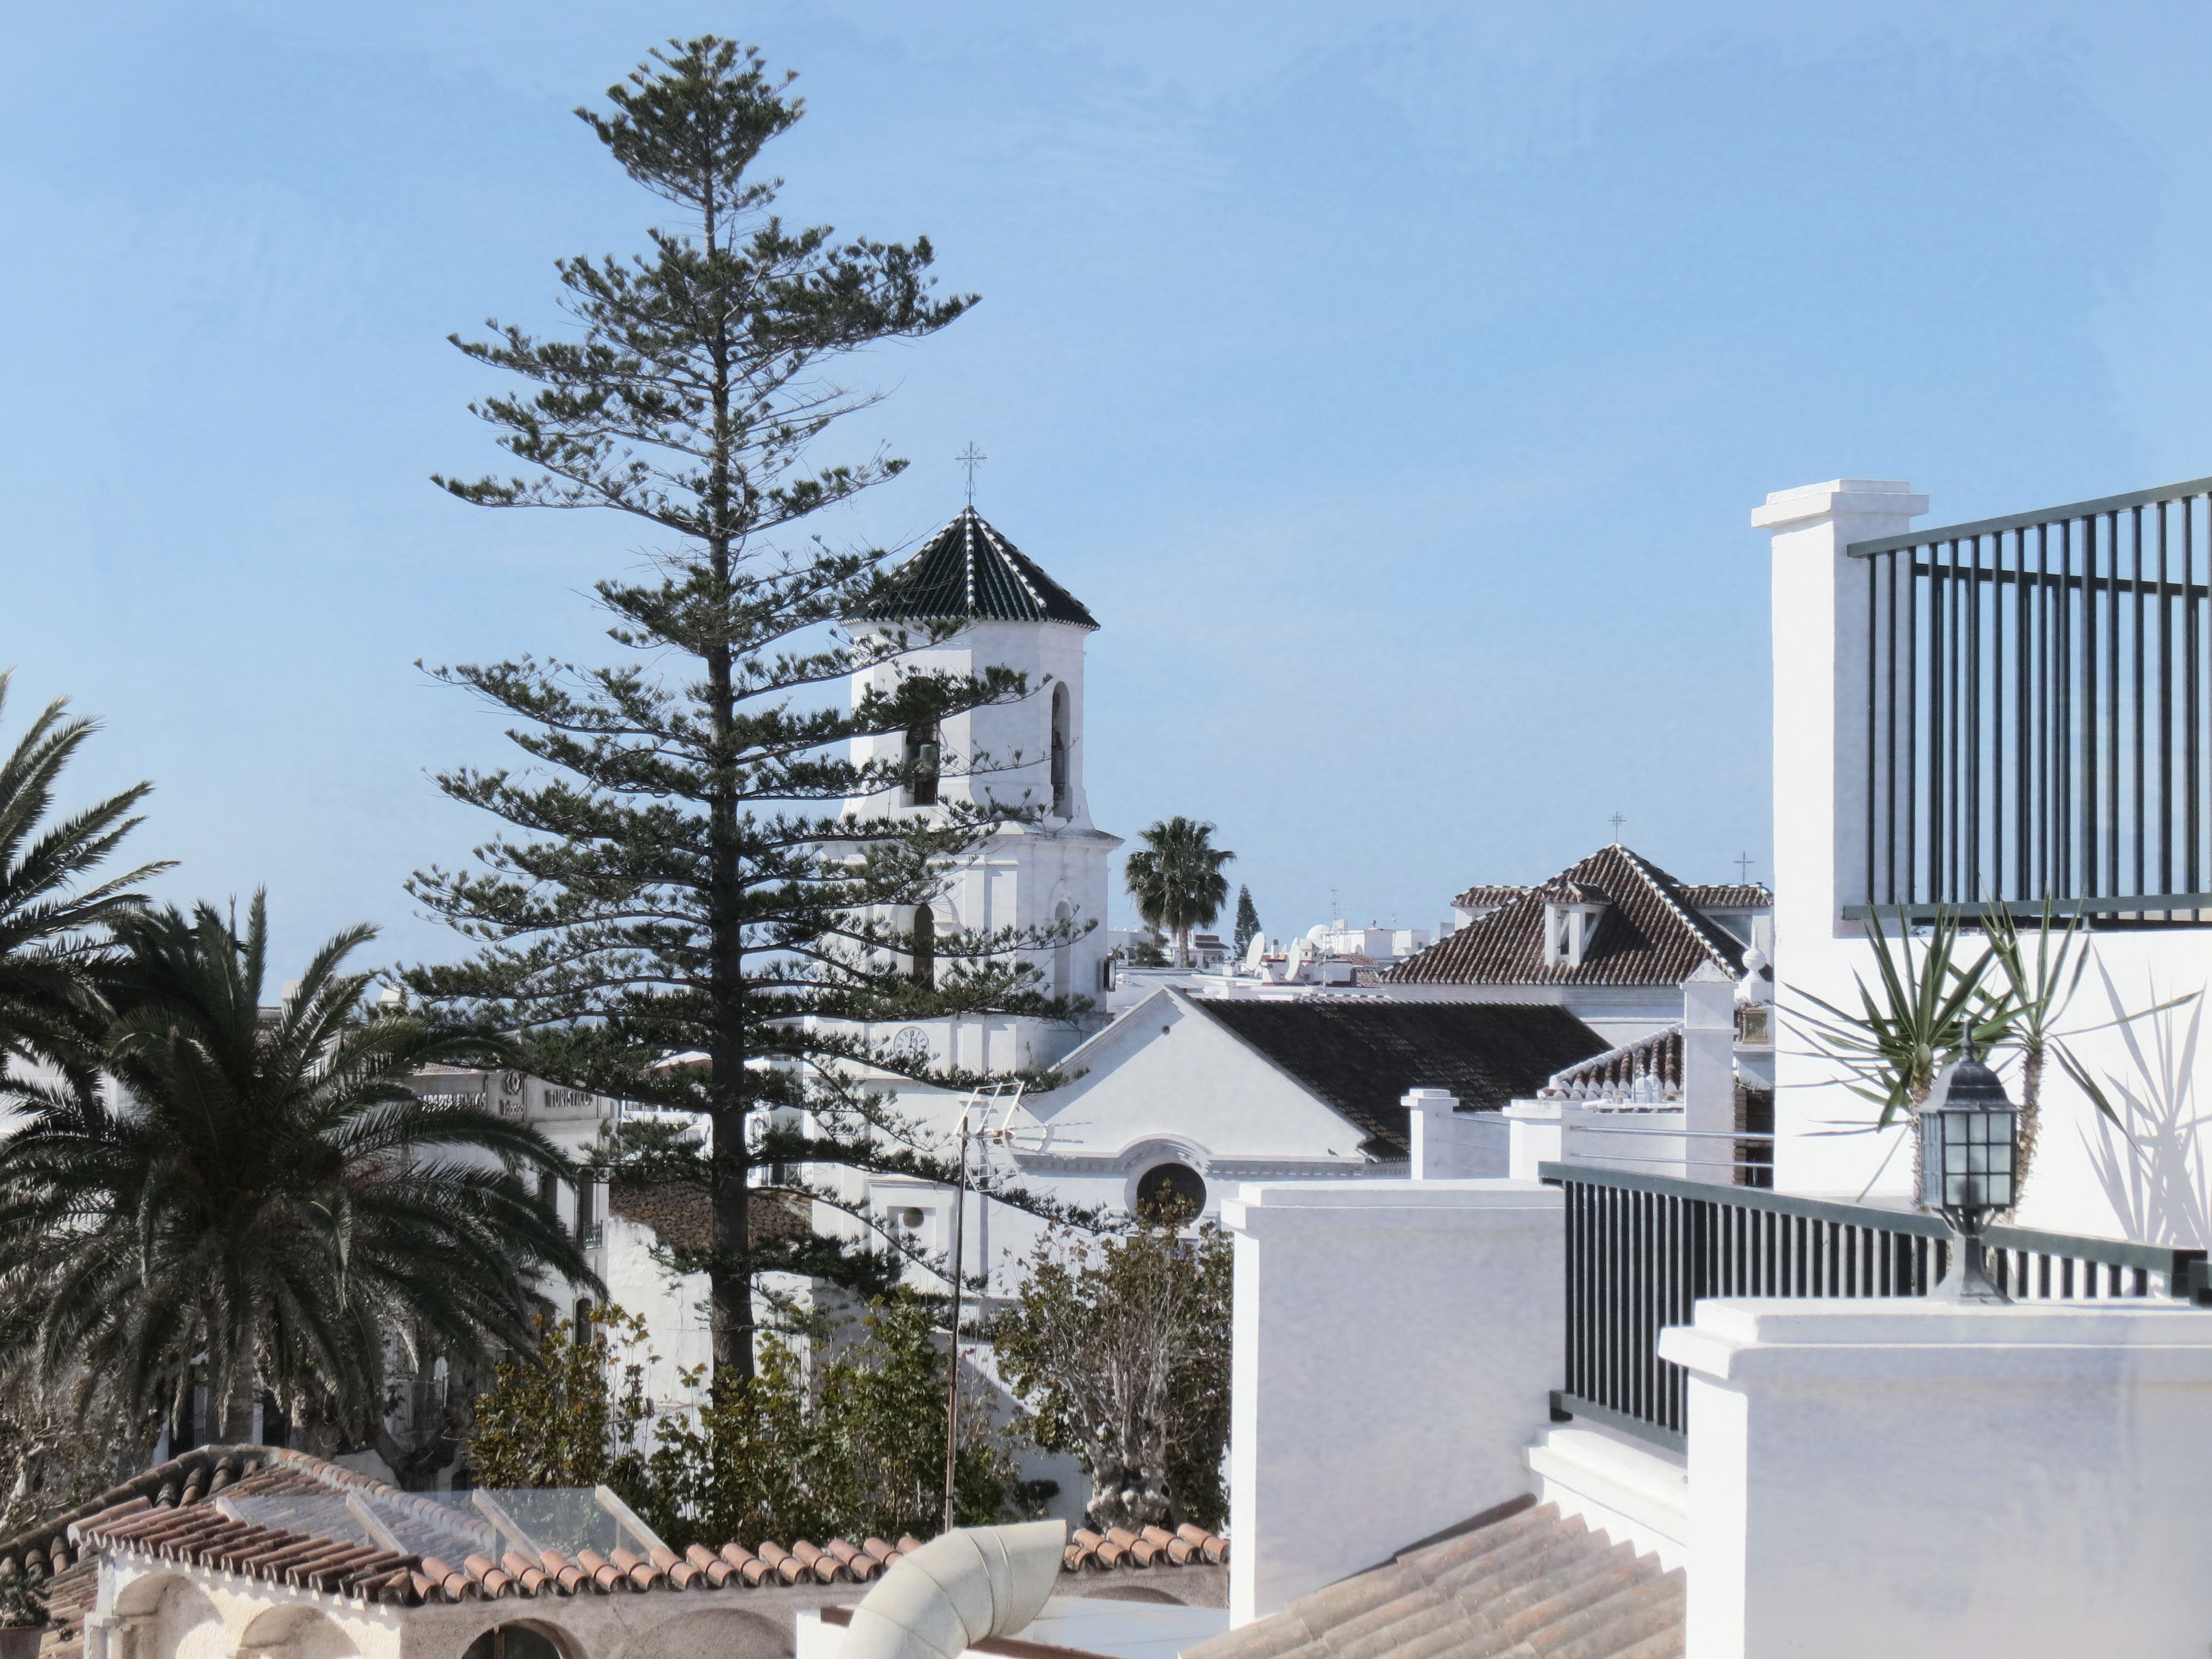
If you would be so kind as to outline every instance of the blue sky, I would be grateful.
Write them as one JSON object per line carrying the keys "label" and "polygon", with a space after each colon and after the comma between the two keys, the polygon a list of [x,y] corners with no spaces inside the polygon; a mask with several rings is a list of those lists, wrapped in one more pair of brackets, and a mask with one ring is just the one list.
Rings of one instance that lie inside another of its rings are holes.
{"label": "blue sky", "polygon": [[157,784],[137,851],[180,859],[168,896],[224,896],[267,883],[284,959],[350,921],[380,921],[392,955],[451,953],[399,891],[409,869],[463,856],[487,824],[436,794],[431,769],[501,758],[497,722],[414,665],[606,649],[583,591],[637,550],[622,523],[468,509],[425,482],[495,459],[464,404],[494,383],[443,343],[489,315],[550,322],[555,255],[632,249],[653,213],[570,114],[669,33],[735,33],[801,72],[811,114],[771,155],[790,215],[878,237],[932,236],[945,283],[985,301],[951,331],[858,366],[892,395],[832,442],[911,456],[913,469],[831,528],[903,547],[958,507],[961,446],[984,448],[978,506],[1093,608],[1087,771],[1094,815],[1124,835],[1173,811],[1214,819],[1272,933],[1346,914],[1427,926],[1463,884],[1539,878],[1607,840],[1617,810],[1630,842],[1692,879],[1765,872],[1769,757],[1765,550],[1746,515],[1766,491],[1838,476],[1909,477],[1945,522],[2212,472],[2211,12],[2117,4],[1199,4],[515,3],[141,6],[84,2],[10,12],[0,125],[0,298],[9,393],[0,410],[0,661],[20,668],[8,728],[59,692],[107,723],[78,785]]}

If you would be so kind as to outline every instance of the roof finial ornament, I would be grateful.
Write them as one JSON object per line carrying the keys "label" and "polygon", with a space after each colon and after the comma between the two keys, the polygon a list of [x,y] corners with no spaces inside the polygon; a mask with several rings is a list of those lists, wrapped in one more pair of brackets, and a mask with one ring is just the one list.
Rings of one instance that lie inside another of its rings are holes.
{"label": "roof finial ornament", "polygon": [[1613,828],[1616,844],[1620,841],[1620,831],[1626,820],[1624,815],[1617,811],[1607,819]]}
{"label": "roof finial ornament", "polygon": [[987,455],[979,451],[971,438],[963,452],[955,457],[956,461],[965,465],[967,478],[967,504],[972,508],[975,495],[975,473],[976,465],[988,459]]}
{"label": "roof finial ornament", "polygon": [[1738,866],[1741,882],[1747,885],[1750,881],[1748,872],[1751,866],[1754,861],[1749,853],[1744,852],[1735,861]]}

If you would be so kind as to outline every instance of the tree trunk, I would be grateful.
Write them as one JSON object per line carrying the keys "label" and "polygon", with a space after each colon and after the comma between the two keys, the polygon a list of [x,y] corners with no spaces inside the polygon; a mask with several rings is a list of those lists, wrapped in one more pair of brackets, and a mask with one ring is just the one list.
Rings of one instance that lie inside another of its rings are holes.
{"label": "tree trunk", "polygon": [[[713,755],[709,806],[709,944],[713,1035],[710,1048],[709,1113],[714,1139],[712,1208],[714,1261],[709,1275],[714,1362],[749,1379],[755,1374],[750,1249],[750,1177],[744,1084],[748,1007],[744,981],[743,885],[737,848],[738,788],[728,758],[735,720],[732,652],[723,635],[705,650]],[[732,352],[726,313],[718,312],[710,348],[715,440],[704,501],[709,523],[708,548],[718,608],[727,603],[740,530],[732,508],[733,482],[725,440],[732,406]],[[719,224],[710,171],[702,204],[704,249],[710,261],[718,252]]]}
{"label": "tree trunk", "polygon": [[2015,1205],[2023,1195],[2037,1145],[2039,1126],[2040,1093],[2046,1060],[2045,1054],[2039,1047],[2027,1048],[2023,1054],[2021,1093],[2018,1122],[2018,1163],[2014,1178]]}

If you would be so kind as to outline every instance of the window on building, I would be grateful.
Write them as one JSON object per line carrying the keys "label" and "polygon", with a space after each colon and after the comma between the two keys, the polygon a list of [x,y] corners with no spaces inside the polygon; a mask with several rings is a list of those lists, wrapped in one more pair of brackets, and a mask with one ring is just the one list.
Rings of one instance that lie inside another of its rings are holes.
{"label": "window on building", "polygon": [[1052,705],[1050,742],[1050,777],[1053,815],[1065,818],[1072,816],[1072,791],[1069,775],[1069,739],[1070,700],[1067,686],[1063,682],[1054,686]]}
{"label": "window on building", "polygon": [[1205,1208],[1207,1190],[1203,1178],[1188,1165],[1175,1161],[1152,1166],[1138,1181],[1136,1209],[1139,1219],[1157,1224],[1180,1224],[1194,1220]]}
{"label": "window on building", "polygon": [[916,982],[933,985],[935,961],[934,916],[929,906],[917,907],[914,915],[911,933],[912,975]]}
{"label": "window on building", "polygon": [[927,721],[911,727],[906,732],[904,761],[908,775],[908,800],[913,805],[935,805],[939,799],[939,772],[940,759],[940,736],[936,721]]}

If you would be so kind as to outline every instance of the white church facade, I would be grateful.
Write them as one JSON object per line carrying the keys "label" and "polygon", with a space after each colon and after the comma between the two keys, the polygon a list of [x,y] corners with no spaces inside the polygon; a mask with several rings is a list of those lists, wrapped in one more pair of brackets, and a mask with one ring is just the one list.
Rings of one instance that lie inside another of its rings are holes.
{"label": "white church facade", "polygon": [[[1107,986],[1106,917],[1111,854],[1121,841],[1092,823],[1085,782],[1085,665],[1089,635],[1099,626],[1088,610],[969,506],[890,576],[884,599],[851,624],[857,636],[895,640],[903,630],[957,625],[957,632],[854,674],[850,693],[855,707],[871,692],[890,694],[902,673],[938,672],[961,677],[1000,667],[1023,674],[1030,693],[1020,700],[949,714],[938,725],[854,743],[856,763],[943,762],[944,769],[888,799],[872,794],[847,802],[848,817],[907,816],[945,817],[952,806],[1012,808],[1024,815],[1003,823],[951,869],[935,902],[913,915],[883,918],[899,930],[939,936],[1062,928],[1079,936],[1036,955],[1046,988],[1056,995],[1100,998]],[[1072,1024],[1023,1017],[924,1021],[869,1034],[927,1054],[939,1065],[973,1071],[1018,1071],[1054,1065],[1104,1019]]]}

